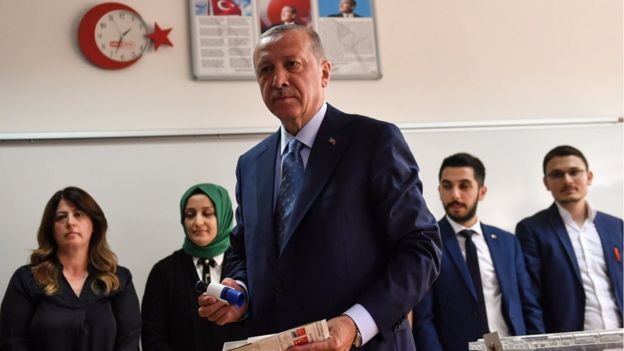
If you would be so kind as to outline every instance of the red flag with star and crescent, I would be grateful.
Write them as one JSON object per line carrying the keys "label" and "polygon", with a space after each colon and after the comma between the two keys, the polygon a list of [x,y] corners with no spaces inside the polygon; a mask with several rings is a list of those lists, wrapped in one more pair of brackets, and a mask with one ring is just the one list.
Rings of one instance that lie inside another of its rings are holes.
{"label": "red flag with star and crescent", "polygon": [[234,2],[235,1],[229,0],[211,0],[213,12],[213,15],[217,16],[230,15],[242,15],[242,11],[239,5]]}

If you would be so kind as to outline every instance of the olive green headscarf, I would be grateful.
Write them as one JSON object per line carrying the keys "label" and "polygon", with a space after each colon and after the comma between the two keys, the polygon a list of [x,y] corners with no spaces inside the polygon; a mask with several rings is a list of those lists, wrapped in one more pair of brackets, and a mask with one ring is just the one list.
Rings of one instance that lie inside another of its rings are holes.
{"label": "olive green headscarf", "polygon": [[[181,222],[185,233],[185,237],[182,249],[189,255],[202,258],[211,258],[226,251],[230,244],[230,235],[232,228],[233,217],[232,206],[227,190],[220,186],[212,184],[205,183],[192,186],[183,195],[180,202],[180,206]],[[217,221],[217,234],[214,240],[206,246],[202,247],[195,244],[188,238],[188,234],[184,225],[184,211],[189,198],[196,194],[205,194],[210,198],[214,205]]]}

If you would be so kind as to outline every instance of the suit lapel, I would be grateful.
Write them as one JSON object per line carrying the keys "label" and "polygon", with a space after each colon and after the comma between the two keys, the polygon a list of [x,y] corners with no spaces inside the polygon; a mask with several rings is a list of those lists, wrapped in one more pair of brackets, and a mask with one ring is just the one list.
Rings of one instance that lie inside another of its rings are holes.
{"label": "suit lapel", "polygon": [[562,219],[560,215],[556,204],[554,204],[548,209],[549,215],[547,219],[562,246],[570,264],[573,268],[578,282],[582,287],[582,280],[580,275],[580,271],[576,257],[573,248],[572,244]]}
{"label": "suit lapel", "polygon": [[314,142],[307,164],[301,191],[296,201],[292,215],[287,227],[285,235],[284,246],[280,248],[280,254],[284,251],[295,230],[329,179],[334,170],[337,166],[350,140],[351,135],[347,133],[343,127],[348,124],[348,119],[344,118],[344,114],[328,104],[326,114],[320,127]]}
{"label": "suit lapel", "polygon": [[273,205],[275,178],[275,165],[278,145],[280,138],[279,131],[269,137],[266,144],[266,148],[259,153],[256,159],[255,169],[256,179],[255,187],[256,195],[256,211],[258,227],[256,228],[260,237],[268,239],[258,241],[266,244],[266,251],[270,262],[274,267],[277,256],[276,252],[277,246],[277,240],[274,225]]}
{"label": "suit lapel", "polygon": [[618,236],[614,235],[607,235],[611,232],[618,230],[616,228],[612,228],[604,219],[605,218],[599,211],[596,215],[594,222],[595,226],[600,238],[603,250],[603,253],[611,285],[614,292],[616,302],[620,311],[622,311],[622,301],[621,290],[622,278],[619,273],[618,264],[615,251],[617,248],[619,255],[622,255],[617,241],[613,240]]}
{"label": "suit lapel", "polygon": [[447,254],[446,257],[449,257],[462,277],[471,294],[475,301],[478,300],[475,288],[464,257],[461,252],[457,238],[455,233],[445,216],[443,219],[439,221],[439,226],[443,243],[443,247]]}
{"label": "suit lapel", "polygon": [[483,235],[489,250],[501,292],[504,297],[504,292],[507,291],[508,284],[511,282],[510,279],[516,279],[510,275],[506,268],[507,267],[513,264],[513,259],[512,252],[507,252],[507,251],[501,240],[498,240],[497,236],[493,229],[487,225],[481,223],[481,227]]}

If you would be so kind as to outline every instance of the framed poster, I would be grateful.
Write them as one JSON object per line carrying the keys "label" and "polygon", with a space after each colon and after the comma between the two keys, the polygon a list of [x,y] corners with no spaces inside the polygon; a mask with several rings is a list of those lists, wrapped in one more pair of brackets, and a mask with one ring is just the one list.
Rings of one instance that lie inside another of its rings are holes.
{"label": "framed poster", "polygon": [[381,79],[381,74],[377,44],[375,22],[372,0],[189,0],[192,68],[194,78],[200,80],[212,80],[255,79],[252,58],[253,50],[261,33],[277,25],[293,23],[314,28],[319,33],[328,59],[333,63],[332,78],[339,79]]}

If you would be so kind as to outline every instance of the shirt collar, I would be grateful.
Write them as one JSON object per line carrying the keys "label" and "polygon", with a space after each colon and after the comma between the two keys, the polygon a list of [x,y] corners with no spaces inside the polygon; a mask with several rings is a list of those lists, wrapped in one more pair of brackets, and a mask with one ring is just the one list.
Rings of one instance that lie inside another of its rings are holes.
{"label": "shirt collar", "polygon": [[[217,264],[217,266],[221,266],[223,262],[224,258],[224,253],[222,253],[218,255],[213,257],[213,258]],[[193,257],[193,261],[195,266],[197,266],[199,261],[199,257]]]}
{"label": "shirt collar", "polygon": [[465,229],[473,230],[476,234],[481,235],[483,235],[482,234],[481,226],[479,218],[471,227],[466,227],[458,223],[453,220],[447,215],[446,218],[449,222],[455,233],[456,234]]}
{"label": "shirt collar", "polygon": [[325,115],[327,108],[327,104],[328,103],[324,102],[320,109],[313,116],[303,127],[297,134],[296,136],[293,136],[287,132],[283,125],[280,127],[281,137],[281,144],[280,146],[281,150],[280,154],[283,154],[289,141],[295,138],[311,149],[315,139]]}
{"label": "shirt collar", "polygon": [[[555,201],[559,213],[565,224],[566,223],[576,223],[573,219],[571,214],[562,206],[557,202]],[[590,202],[586,202],[587,213],[588,215],[586,221],[589,221],[594,222],[596,214],[596,212],[589,203]]]}

